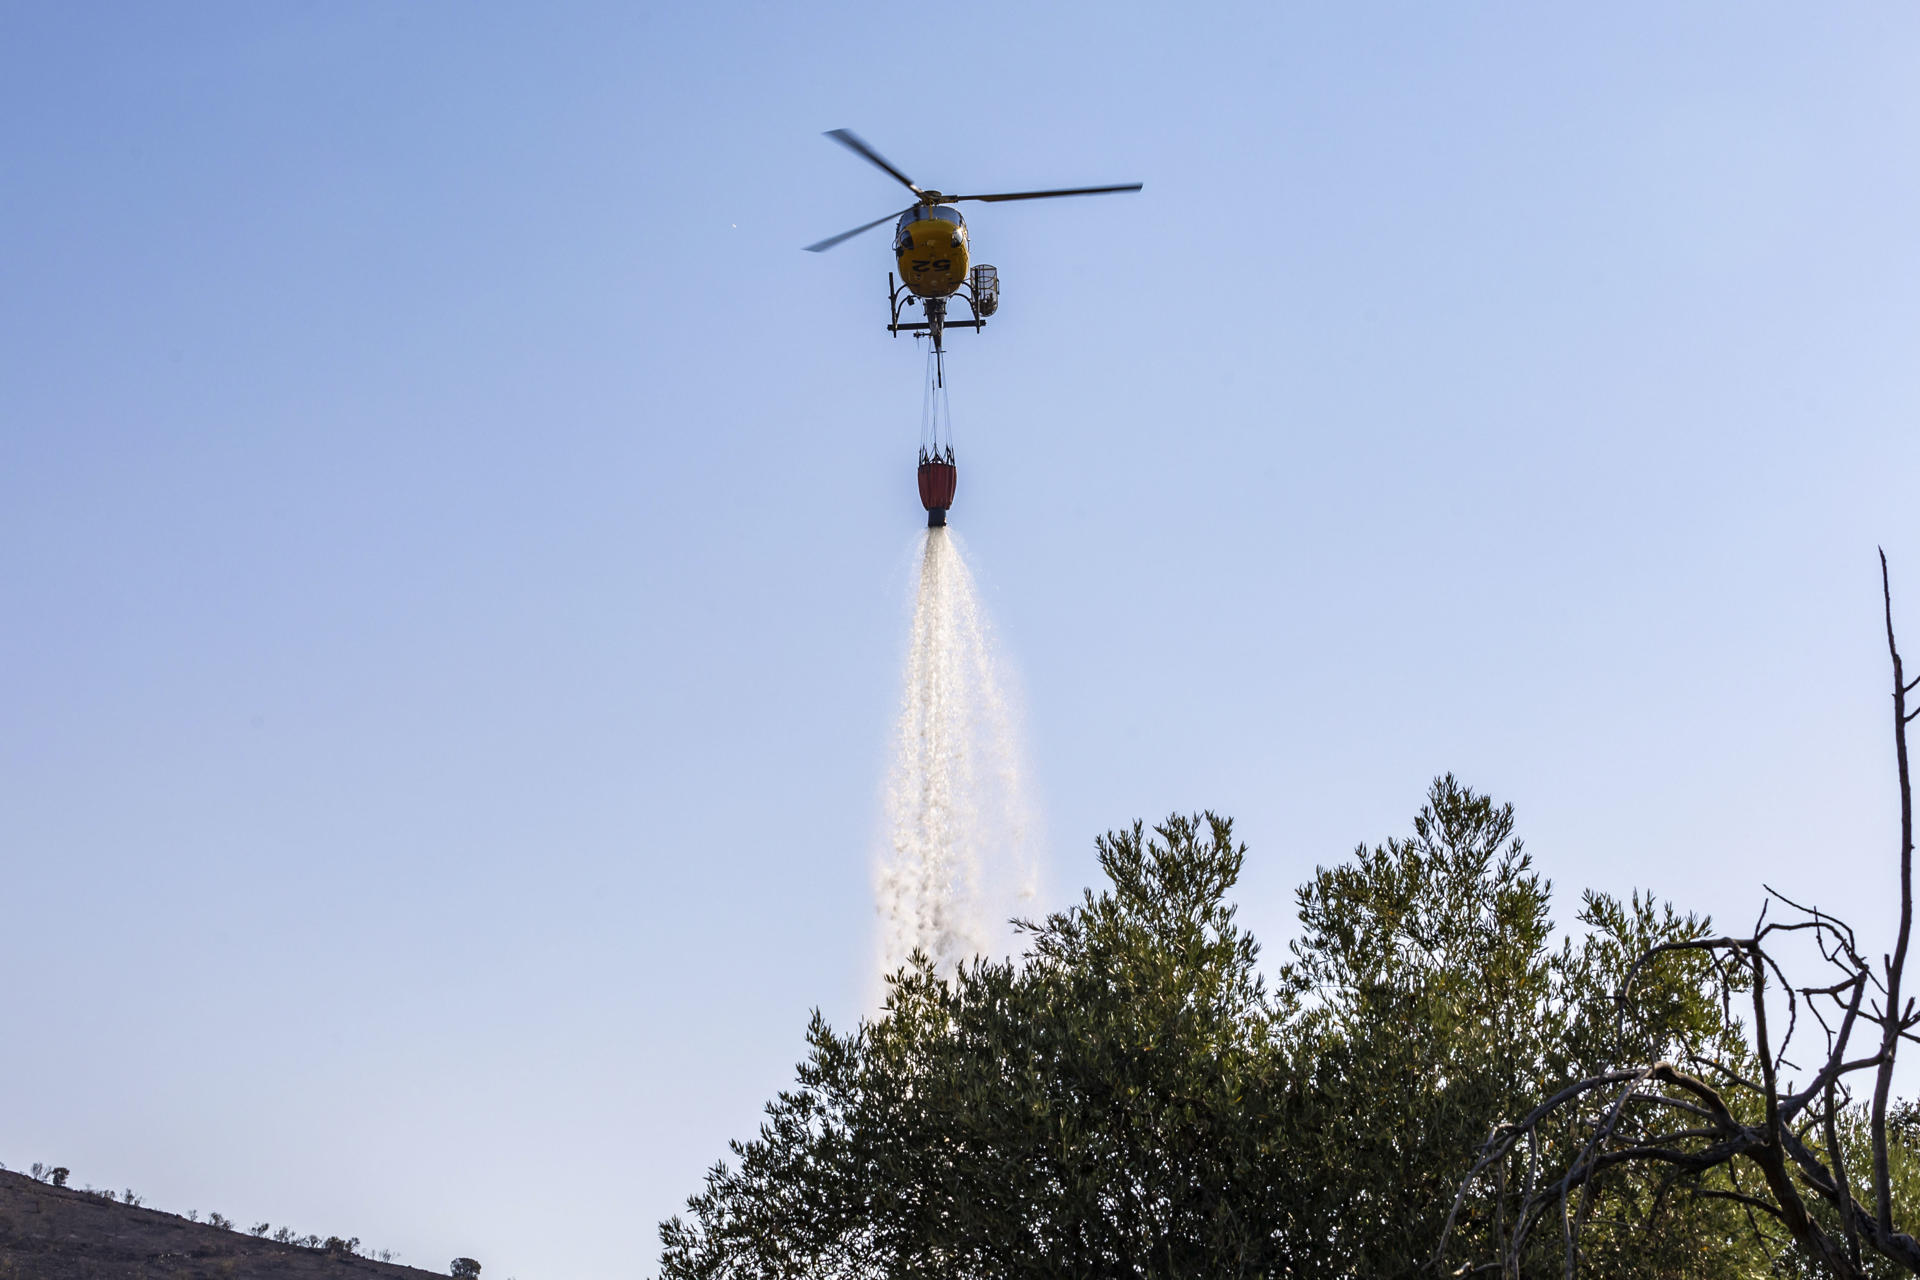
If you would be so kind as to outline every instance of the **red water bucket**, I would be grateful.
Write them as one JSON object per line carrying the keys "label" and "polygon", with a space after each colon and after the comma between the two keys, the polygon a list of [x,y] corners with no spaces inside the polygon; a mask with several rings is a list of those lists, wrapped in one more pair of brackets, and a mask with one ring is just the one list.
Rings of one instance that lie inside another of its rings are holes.
{"label": "red water bucket", "polygon": [[918,468],[918,483],[920,496],[924,507],[931,513],[944,512],[951,506],[955,495],[957,479],[957,468],[951,461],[922,461]]}

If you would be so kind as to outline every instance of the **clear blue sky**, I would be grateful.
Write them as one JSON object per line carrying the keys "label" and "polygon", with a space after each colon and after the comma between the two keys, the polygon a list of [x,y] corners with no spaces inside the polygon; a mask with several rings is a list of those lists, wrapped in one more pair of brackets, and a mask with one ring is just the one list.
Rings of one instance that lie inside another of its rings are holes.
{"label": "clear blue sky", "polygon": [[884,332],[885,233],[815,257],[799,247],[900,205],[896,187],[818,135],[851,126],[926,184],[957,191],[1144,180],[1142,195],[969,209],[977,257],[1000,268],[1004,310],[984,334],[953,339],[959,530],[1023,686],[1054,901],[1090,882],[1095,833],[1176,808],[1230,812],[1252,847],[1242,909],[1277,964],[1296,884],[1355,845],[1404,830],[1429,778],[1446,769],[1510,801],[1568,916],[1577,889],[1642,887],[1744,921],[1768,879],[1886,932],[1894,830],[1875,544],[1887,546],[1919,656],[1920,10],[1906,4],[1089,6],[7,5],[0,13],[0,952],[6,983],[0,1160],[53,1160],[162,1204],[357,1236],[427,1265],[470,1253],[497,1279],[625,1277],[652,1267],[655,1228],[789,1076],[810,1006],[850,1023],[870,986],[870,853],[906,630],[921,360]]}

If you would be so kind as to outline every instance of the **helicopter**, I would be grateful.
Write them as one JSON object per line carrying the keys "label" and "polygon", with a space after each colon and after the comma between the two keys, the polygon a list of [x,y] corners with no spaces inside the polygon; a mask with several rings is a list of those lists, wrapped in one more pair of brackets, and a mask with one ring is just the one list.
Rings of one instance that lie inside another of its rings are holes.
{"label": "helicopter", "polygon": [[[917,197],[910,207],[805,247],[808,252],[823,252],[892,220],[896,222],[893,246],[900,281],[889,272],[890,333],[927,333],[937,359],[942,350],[948,300],[958,294],[968,303],[971,319],[951,322],[978,331],[998,307],[998,279],[995,267],[970,264],[969,241],[965,220],[952,205],[961,201],[995,202],[1141,191],[1143,183],[1008,193],[953,195],[921,188],[859,136],[847,129],[834,129],[825,134],[908,188]],[[902,323],[902,311],[917,304],[923,308],[926,321]]]}
{"label": "helicopter", "polygon": [[[957,471],[950,433],[940,430],[945,393],[943,339],[949,300],[957,295],[967,302],[971,319],[950,322],[979,331],[999,306],[998,276],[994,266],[971,263],[966,222],[953,204],[962,201],[994,202],[1140,191],[1141,183],[1009,193],[952,195],[920,187],[851,130],[837,129],[824,134],[909,188],[916,201],[905,209],[805,247],[809,252],[823,252],[892,220],[896,222],[893,247],[900,280],[889,272],[890,332],[897,337],[902,331],[930,336],[928,401],[916,477],[929,528],[943,528],[956,491]],[[902,322],[903,310],[918,305],[924,310],[925,321]]]}

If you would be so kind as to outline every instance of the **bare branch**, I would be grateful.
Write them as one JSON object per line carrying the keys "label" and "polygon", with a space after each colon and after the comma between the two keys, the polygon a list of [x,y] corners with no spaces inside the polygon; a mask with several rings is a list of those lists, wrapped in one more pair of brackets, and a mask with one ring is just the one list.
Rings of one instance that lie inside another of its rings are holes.
{"label": "bare branch", "polygon": [[[1906,680],[1892,620],[1890,574],[1881,553],[1883,604],[1890,663],[1901,825],[1899,931],[1895,948],[1872,963],[1851,925],[1768,887],[1750,935],[1676,938],[1647,947],[1628,965],[1613,1001],[1623,1046],[1628,1044],[1629,1001],[1642,972],[1668,953],[1698,953],[1704,960],[1686,972],[1716,993],[1727,1028],[1737,1027],[1732,996],[1743,989],[1751,1004],[1747,1047],[1717,1041],[1674,1048],[1683,1066],[1664,1059],[1647,1066],[1620,1064],[1563,1087],[1517,1122],[1495,1126],[1460,1187],[1434,1260],[1438,1264],[1472,1187],[1496,1164],[1499,1230],[1494,1241],[1499,1275],[1519,1276],[1529,1233],[1554,1213],[1559,1218],[1567,1277],[1575,1276],[1585,1229],[1620,1226],[1596,1184],[1605,1171],[1620,1166],[1665,1167],[1649,1212],[1657,1219],[1672,1188],[1710,1170],[1725,1170],[1731,1190],[1693,1185],[1693,1194],[1739,1205],[1755,1240],[1768,1249],[1783,1231],[1824,1273],[1846,1280],[1865,1276],[1871,1253],[1920,1274],[1920,1242],[1894,1229],[1888,1157],[1888,1101],[1900,1041],[1920,1042],[1920,1002],[1905,993],[1904,971],[1913,934],[1913,814],[1907,727],[1920,713],[1907,705],[1920,680]],[[1848,1079],[1869,1074],[1873,1083],[1865,1120],[1874,1158],[1870,1188],[1857,1188],[1848,1166],[1847,1113],[1857,1095]],[[1792,936],[1805,936],[1817,951],[1826,980],[1792,982],[1775,948]],[[1799,1074],[1794,1047],[1802,1004],[1822,1033],[1821,1059],[1806,1062],[1813,1076],[1796,1090],[1786,1073]],[[1523,1137],[1529,1145],[1526,1184],[1507,1228],[1507,1162]],[[1552,1116],[1574,1142],[1543,1171],[1542,1130]],[[1770,919],[1774,901],[1799,914],[1799,919]],[[1853,1045],[1863,1022],[1874,1028],[1871,1044]],[[1746,1168],[1758,1174],[1760,1185],[1742,1181]],[[1748,1078],[1748,1060],[1757,1061],[1759,1080]]]}
{"label": "bare branch", "polygon": [[1764,1212],[1778,1220],[1782,1217],[1778,1208],[1770,1203],[1758,1197],[1735,1191],[1724,1191],[1705,1187],[1696,1189],[1694,1194],[1703,1198],[1728,1200]]}
{"label": "bare branch", "polygon": [[1838,1108],[1834,1085],[1830,1080],[1826,1089],[1827,1104],[1824,1119],[1824,1129],[1829,1161],[1834,1172],[1838,1191],[1838,1207],[1846,1232],[1850,1259],[1857,1268],[1860,1264],[1860,1245],[1858,1229],[1855,1221],[1856,1207],[1838,1134],[1837,1119]]}
{"label": "bare branch", "polygon": [[1707,1119],[1716,1119],[1715,1115],[1706,1108],[1665,1094],[1649,1093],[1643,1091],[1635,1094],[1633,1101],[1653,1103],[1683,1111]]}
{"label": "bare branch", "polygon": [[[1901,817],[1900,877],[1901,881],[1901,911],[1898,937],[1894,957],[1888,966],[1887,1008],[1890,1013],[1901,1008],[1900,992],[1912,926],[1912,863],[1913,837],[1911,787],[1906,732],[1906,685],[1892,619],[1890,580],[1885,553],[1880,551],[1886,636],[1893,677],[1894,731]],[[1882,1235],[1892,1236],[1890,1177],[1886,1135],[1886,1116],[1899,1033],[1898,1027],[1888,1027],[1883,1037],[1882,1060],[1877,1069],[1871,1113],[1871,1127],[1877,1224]]]}
{"label": "bare branch", "polygon": [[1804,905],[1791,898],[1763,882],[1763,889],[1770,895],[1802,912],[1825,922],[1844,937],[1850,951],[1857,951],[1854,932],[1850,925],[1831,916],[1817,908]]}

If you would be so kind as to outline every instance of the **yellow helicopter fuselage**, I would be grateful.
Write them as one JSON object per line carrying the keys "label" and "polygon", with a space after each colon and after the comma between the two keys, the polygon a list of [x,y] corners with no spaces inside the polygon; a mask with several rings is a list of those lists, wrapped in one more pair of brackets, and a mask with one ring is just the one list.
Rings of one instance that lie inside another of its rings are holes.
{"label": "yellow helicopter fuselage", "polygon": [[894,248],[901,279],[912,293],[923,298],[943,298],[952,295],[968,280],[969,262],[968,235],[964,220],[957,211],[945,205],[918,206],[903,214],[896,225]]}

